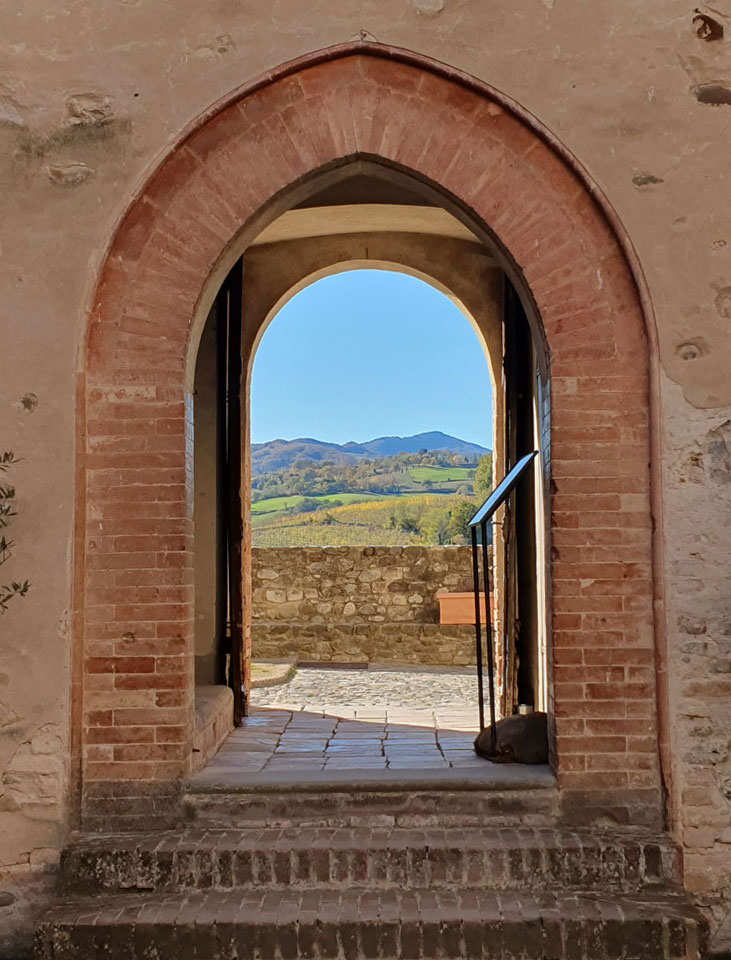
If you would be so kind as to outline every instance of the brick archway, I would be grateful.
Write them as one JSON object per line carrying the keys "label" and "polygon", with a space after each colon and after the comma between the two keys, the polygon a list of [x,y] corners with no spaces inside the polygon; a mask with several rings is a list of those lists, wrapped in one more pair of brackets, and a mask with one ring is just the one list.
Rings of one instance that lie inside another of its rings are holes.
{"label": "brick archway", "polygon": [[82,774],[82,807],[88,825],[117,814],[128,822],[160,815],[189,767],[192,721],[192,416],[185,375],[188,341],[204,288],[225,248],[279,192],[314,171],[358,154],[392,163],[437,186],[489,229],[535,304],[550,352],[552,391],[551,411],[552,661],[558,773],[567,808],[578,801],[587,814],[609,808],[619,818],[657,822],[660,809],[654,658],[652,546],[650,499],[649,352],[642,302],[624,244],[592,187],[544,131],[493,89],[414,55],[371,44],[358,44],[322,52],[283,68],[239,92],[193,127],[161,163],[118,225],[101,272],[91,315],[80,399],[81,460],[77,570],[78,646],[74,727]]}

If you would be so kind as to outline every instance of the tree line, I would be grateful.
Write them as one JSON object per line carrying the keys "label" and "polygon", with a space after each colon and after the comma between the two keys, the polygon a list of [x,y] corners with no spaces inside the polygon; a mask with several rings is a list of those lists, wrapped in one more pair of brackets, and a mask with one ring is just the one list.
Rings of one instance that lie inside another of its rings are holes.
{"label": "tree line", "polygon": [[448,467],[479,468],[477,460],[455,454],[448,450],[432,451],[423,450],[416,453],[404,453],[350,462],[319,461],[303,458],[295,460],[291,466],[275,471],[262,474],[252,478],[252,502],[275,497],[290,496],[314,497],[341,493],[372,493],[384,495],[397,494],[407,485],[412,490],[415,482],[408,477],[408,471],[416,467]]}

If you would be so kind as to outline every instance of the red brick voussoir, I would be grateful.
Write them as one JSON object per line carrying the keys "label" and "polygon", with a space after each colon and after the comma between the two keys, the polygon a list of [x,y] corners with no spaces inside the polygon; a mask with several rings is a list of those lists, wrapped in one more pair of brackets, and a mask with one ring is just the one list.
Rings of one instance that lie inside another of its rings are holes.
{"label": "red brick voussoir", "polygon": [[130,817],[159,815],[189,768],[193,714],[193,552],[191,506],[192,432],[184,375],[189,334],[202,290],[226,243],[280,191],[324,166],[359,154],[398,165],[447,192],[488,228],[533,296],[550,355],[552,397],[551,646],[557,768],[566,810],[592,813],[609,806],[617,818],[656,821],[659,813],[649,462],[648,348],[642,303],[619,237],[582,177],[540,128],[491,88],[413,55],[372,44],[357,44],[305,58],[251,84],[198,124],[167,156],[131,205],[116,232],[99,279],[89,327],[86,360],[81,506],[86,518],[83,552],[83,725],[81,735],[84,816],[91,825],[114,803],[117,814]]}

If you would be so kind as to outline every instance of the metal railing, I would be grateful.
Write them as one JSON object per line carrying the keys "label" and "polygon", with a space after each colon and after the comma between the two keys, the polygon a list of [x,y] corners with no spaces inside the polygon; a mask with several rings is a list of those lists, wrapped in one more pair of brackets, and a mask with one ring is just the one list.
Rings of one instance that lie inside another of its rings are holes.
{"label": "metal railing", "polygon": [[474,596],[475,600],[475,632],[480,732],[485,728],[483,653],[483,634],[481,622],[479,551],[477,532],[480,531],[480,539],[485,602],[485,632],[489,694],[489,706],[491,733],[491,748],[494,753],[496,747],[495,656],[490,599],[490,571],[487,528],[494,514],[509,497],[539,452],[533,451],[521,458],[497,486],[474,515],[468,525],[471,536]]}

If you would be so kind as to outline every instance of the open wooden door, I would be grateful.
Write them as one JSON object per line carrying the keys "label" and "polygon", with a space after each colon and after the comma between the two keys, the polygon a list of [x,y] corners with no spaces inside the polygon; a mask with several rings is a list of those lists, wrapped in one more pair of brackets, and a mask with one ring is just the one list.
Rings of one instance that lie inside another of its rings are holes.
{"label": "open wooden door", "polygon": [[242,487],[244,481],[242,449],[244,444],[242,408],[242,262],[240,259],[228,275],[217,296],[215,306],[216,319],[218,380],[217,443],[217,496],[219,521],[217,591],[217,645],[220,679],[232,688],[234,699],[234,722],[237,727],[248,711],[248,660],[245,655],[244,632],[244,584],[243,541],[245,492]]}
{"label": "open wooden door", "polygon": [[[503,524],[505,558],[503,664],[502,690],[503,694],[502,710],[505,717],[511,715],[519,704],[538,705],[538,682],[537,605],[538,587],[536,575],[536,520],[534,471],[529,471],[506,503]],[[536,448],[535,358],[530,327],[519,297],[510,283],[506,281],[503,318],[506,474],[524,455]]]}

